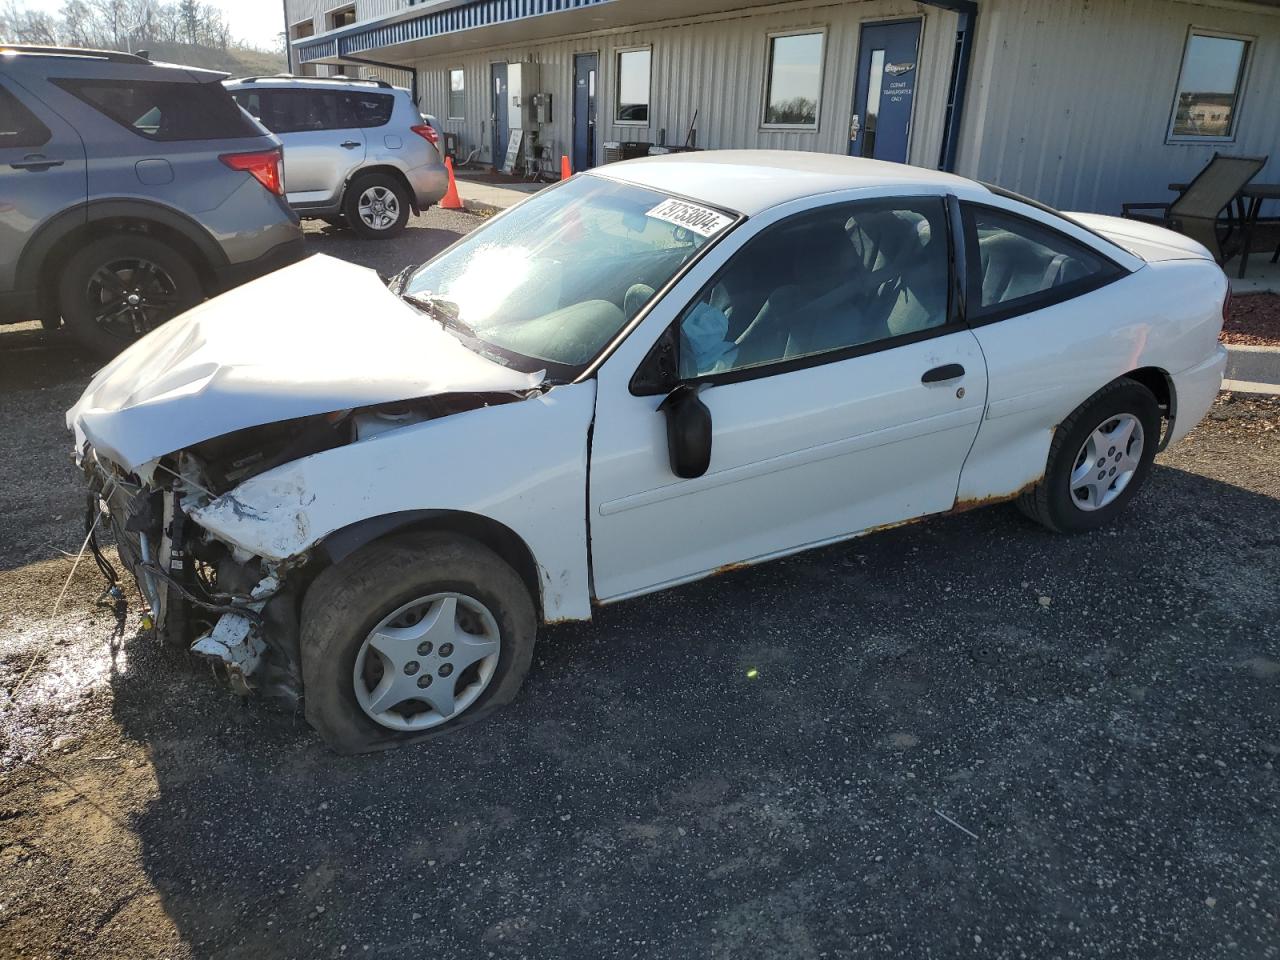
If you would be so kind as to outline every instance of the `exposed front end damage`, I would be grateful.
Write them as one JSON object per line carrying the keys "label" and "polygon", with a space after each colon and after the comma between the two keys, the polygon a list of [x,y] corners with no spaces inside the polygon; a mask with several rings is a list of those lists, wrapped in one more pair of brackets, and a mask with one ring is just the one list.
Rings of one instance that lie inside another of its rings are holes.
{"label": "exposed front end damage", "polygon": [[135,578],[155,635],[168,644],[189,649],[240,694],[260,693],[295,705],[301,694],[300,608],[307,586],[330,561],[324,550],[307,549],[284,557],[263,557],[207,530],[196,517],[212,508],[213,515],[238,511],[246,518],[263,524],[275,519],[257,507],[241,504],[235,493],[241,484],[278,467],[337,448],[372,440],[397,429],[466,411],[525,399],[526,391],[448,395],[347,410],[256,427],[204,441],[138,466],[133,472],[98,453],[90,440],[81,450],[80,462],[88,481],[91,517],[111,528],[121,559]]}

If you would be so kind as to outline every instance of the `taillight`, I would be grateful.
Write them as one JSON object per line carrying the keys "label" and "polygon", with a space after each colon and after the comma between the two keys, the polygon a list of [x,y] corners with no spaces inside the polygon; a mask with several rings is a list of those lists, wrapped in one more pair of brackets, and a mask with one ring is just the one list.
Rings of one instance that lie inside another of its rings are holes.
{"label": "taillight", "polygon": [[1223,303],[1222,314],[1224,327],[1229,322],[1230,318],[1230,310],[1232,298],[1230,287],[1228,287]]}
{"label": "taillight", "polygon": [[433,145],[438,145],[439,141],[439,135],[435,129],[429,124],[422,124],[420,125],[414,125],[410,127],[411,131],[425,139]]}
{"label": "taillight", "polygon": [[278,196],[284,196],[284,187],[281,169],[282,153],[279,148],[270,150],[220,155],[220,160],[231,169],[249,173],[270,192]]}

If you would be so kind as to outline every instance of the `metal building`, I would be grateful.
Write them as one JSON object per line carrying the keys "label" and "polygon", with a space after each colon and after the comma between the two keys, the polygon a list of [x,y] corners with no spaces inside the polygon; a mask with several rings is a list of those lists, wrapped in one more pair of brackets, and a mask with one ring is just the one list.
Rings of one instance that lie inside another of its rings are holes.
{"label": "metal building", "polygon": [[1280,179],[1280,0],[757,0],[360,0],[331,8],[331,0],[284,0],[293,69],[300,73],[375,71],[413,85],[421,108],[455,136],[458,154],[484,163],[557,169],[560,155],[572,156],[574,170],[652,149],[768,147],[856,154],[949,169],[1009,188],[1065,209],[1117,212],[1122,201],[1168,200],[1167,183],[1190,178],[1217,152],[1274,157],[1258,179]]}

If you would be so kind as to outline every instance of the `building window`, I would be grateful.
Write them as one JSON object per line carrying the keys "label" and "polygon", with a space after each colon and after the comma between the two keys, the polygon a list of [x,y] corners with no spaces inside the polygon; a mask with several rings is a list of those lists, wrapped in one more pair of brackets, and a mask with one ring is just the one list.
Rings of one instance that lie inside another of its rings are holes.
{"label": "building window", "polygon": [[769,37],[769,52],[764,120],[765,126],[807,127],[817,129],[823,68],[824,35],[820,32],[778,35]]}
{"label": "building window", "polygon": [[314,33],[314,24],[312,19],[307,19],[290,25],[290,38],[296,40],[312,36]]}
{"label": "building window", "polygon": [[1193,31],[1189,35],[1183,57],[1168,136],[1170,140],[1230,140],[1234,138],[1237,114],[1251,42],[1244,38]]}
{"label": "building window", "polygon": [[449,74],[449,89],[447,118],[453,120],[461,120],[465,118],[465,80],[464,69],[450,69]]}
{"label": "building window", "polygon": [[354,3],[331,10],[327,14],[328,29],[337,29],[351,25],[356,22],[356,11]]}
{"label": "building window", "polygon": [[649,121],[651,48],[620,51],[617,56],[617,94],[615,122],[619,124],[647,125]]}

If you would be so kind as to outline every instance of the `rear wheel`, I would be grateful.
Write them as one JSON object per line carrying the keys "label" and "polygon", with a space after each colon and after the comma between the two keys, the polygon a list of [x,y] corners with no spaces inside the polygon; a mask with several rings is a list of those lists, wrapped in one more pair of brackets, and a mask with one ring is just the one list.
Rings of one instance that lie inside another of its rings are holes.
{"label": "rear wheel", "polygon": [[102,355],[113,356],[125,346],[203,300],[203,288],[194,267],[169,245],[151,236],[118,233],[88,242],[70,258],[62,271],[57,290],[59,310],[70,334],[86,347]]}
{"label": "rear wheel", "polygon": [[428,534],[376,542],[323,572],[309,588],[302,610],[302,650],[305,712],[308,720],[332,748],[344,753],[364,752],[427,739],[481,719],[512,699],[522,683],[531,661],[537,618],[528,590],[511,566],[478,542],[451,534]]}
{"label": "rear wheel", "polygon": [[1119,378],[1096,393],[1060,424],[1052,442],[1044,478],[1017,502],[1024,513],[1057,533],[1076,533],[1094,529],[1112,520],[1139,491],[1150,471],[1160,436],[1161,416],[1157,400],[1147,388],[1127,378]]}
{"label": "rear wheel", "polygon": [[343,216],[348,226],[359,236],[369,239],[393,236],[403,230],[411,213],[409,196],[403,185],[394,177],[379,172],[356,177],[347,187],[343,202]]}

